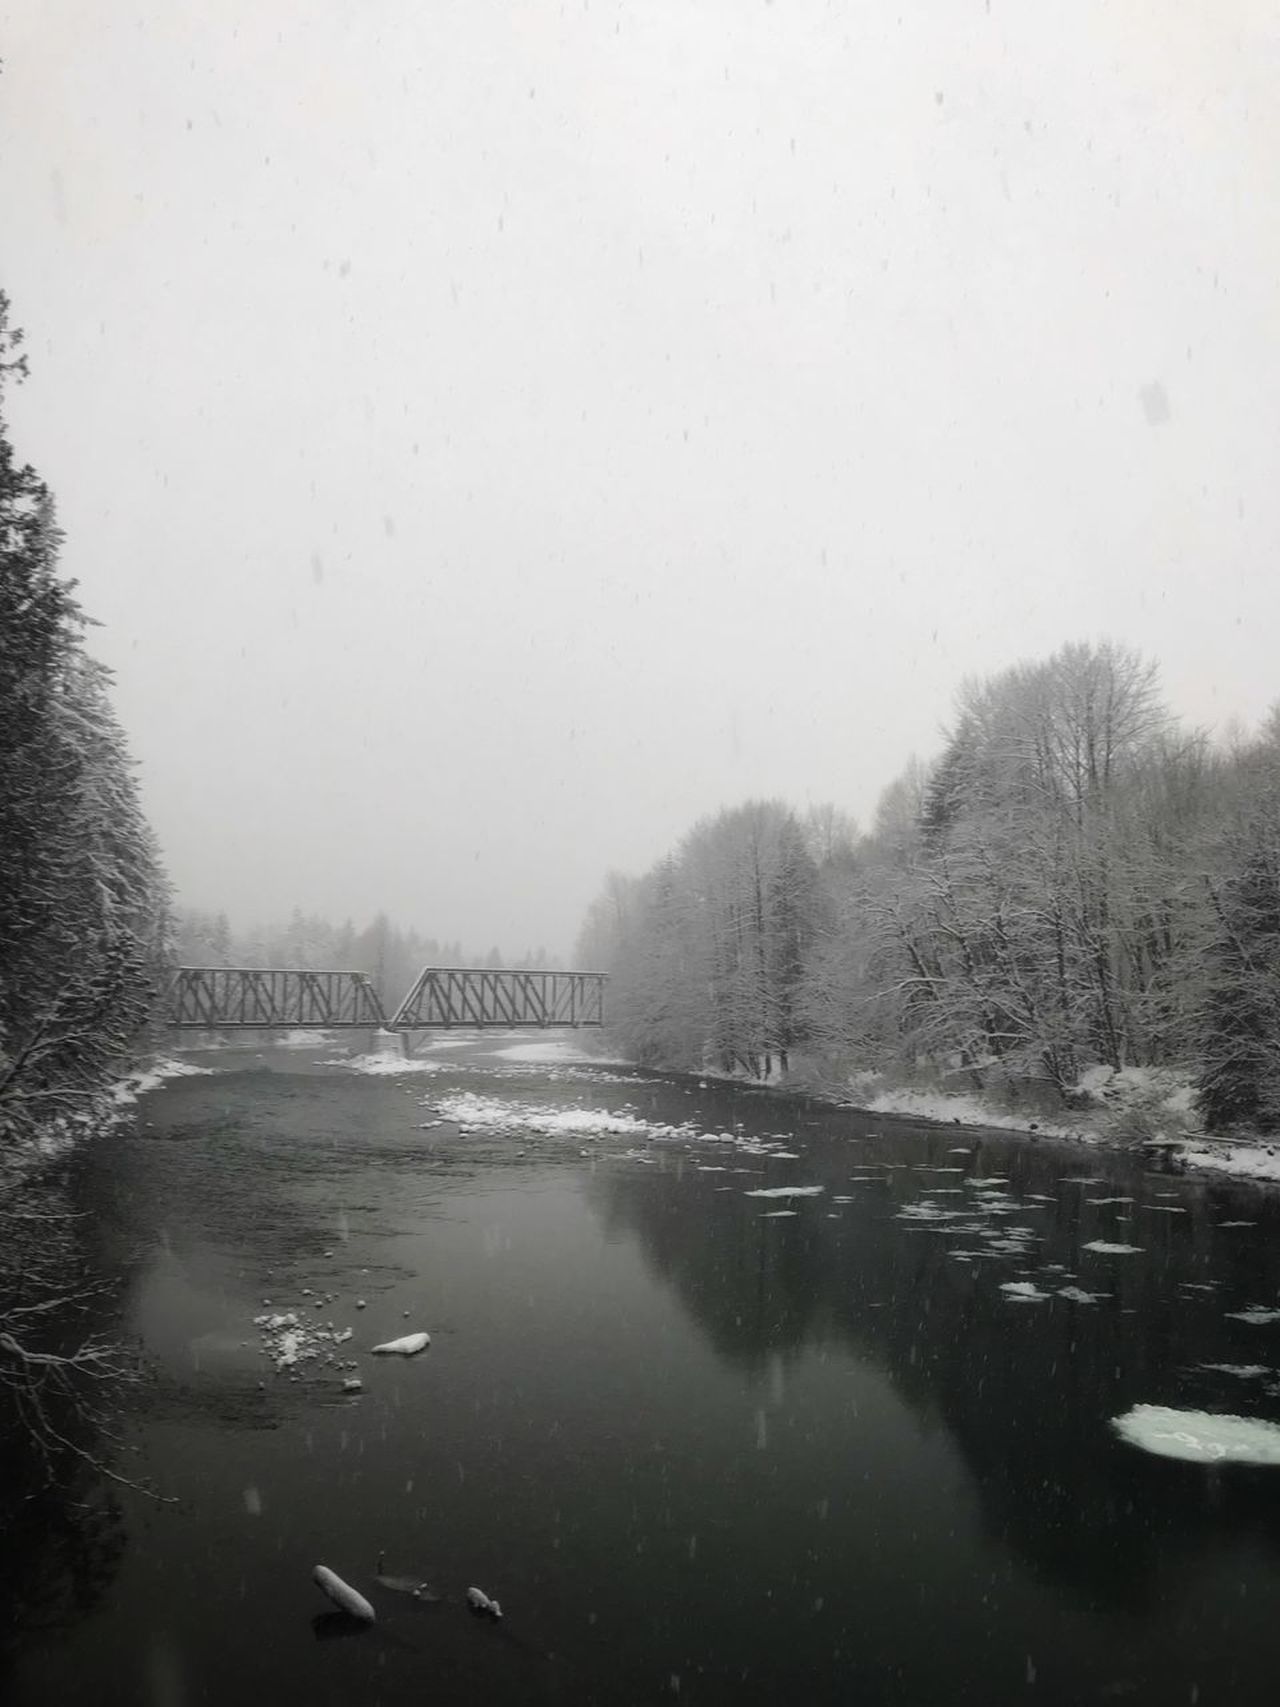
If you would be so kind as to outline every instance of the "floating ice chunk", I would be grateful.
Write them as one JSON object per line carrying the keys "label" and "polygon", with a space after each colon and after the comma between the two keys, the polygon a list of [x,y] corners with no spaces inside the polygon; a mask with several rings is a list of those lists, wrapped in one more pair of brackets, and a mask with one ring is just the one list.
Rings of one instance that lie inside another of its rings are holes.
{"label": "floating ice chunk", "polygon": [[1227,1374],[1240,1379],[1249,1379],[1260,1378],[1269,1374],[1271,1370],[1266,1366],[1247,1364],[1215,1363],[1202,1363],[1199,1367],[1205,1370]]}
{"label": "floating ice chunk", "polygon": [[754,1198],[791,1198],[820,1195],[825,1189],[821,1184],[811,1186],[792,1186],[768,1188],[758,1188],[745,1191],[744,1195]]}
{"label": "floating ice chunk", "polygon": [[1096,1198],[1086,1198],[1085,1202],[1095,1206],[1099,1206],[1115,1204],[1129,1204],[1135,1202],[1132,1196],[1108,1196]]}
{"label": "floating ice chunk", "polygon": [[371,1348],[373,1355],[387,1354],[406,1356],[412,1356],[424,1350],[430,1343],[430,1335],[425,1332],[416,1332],[391,1341],[381,1343]]}
{"label": "floating ice chunk", "polygon": [[1237,1319],[1252,1325],[1263,1325],[1280,1320],[1280,1309],[1268,1309],[1257,1306],[1252,1306],[1242,1311],[1225,1312],[1227,1316],[1233,1319]]}
{"label": "floating ice chunk", "polygon": [[797,1212],[793,1210],[777,1210],[767,1212],[759,1218],[763,1219],[786,1218],[796,1218]]}
{"label": "floating ice chunk", "polygon": [[1112,1421],[1112,1426],[1124,1441],[1154,1454],[1190,1462],[1213,1464],[1231,1462],[1263,1466],[1280,1466],[1280,1424],[1226,1414],[1178,1410],[1161,1406],[1139,1405]]}
{"label": "floating ice chunk", "polygon": [[496,1620],[502,1619],[503,1615],[500,1603],[476,1587],[469,1587],[466,1592],[467,1603],[471,1611],[480,1616],[486,1616]]}
{"label": "floating ice chunk", "polygon": [[1229,1229],[1251,1227],[1257,1224],[1253,1221],[1249,1220],[1225,1220],[1217,1224],[1221,1229]]}
{"label": "floating ice chunk", "polygon": [[1010,1281],[1001,1284],[1000,1290],[1012,1300],[1026,1302],[1046,1300],[1050,1295],[1042,1291],[1032,1281]]}
{"label": "floating ice chunk", "polygon": [[1074,1285],[1060,1288],[1057,1295],[1077,1303],[1090,1304],[1110,1295],[1101,1293],[1091,1293]]}
{"label": "floating ice chunk", "polygon": [[1099,1240],[1095,1240],[1082,1245],[1080,1250],[1103,1254],[1117,1255],[1124,1254],[1141,1254],[1143,1248],[1131,1244]]}
{"label": "floating ice chunk", "polygon": [[325,1594],[341,1609],[351,1616],[368,1623],[376,1623],[376,1615],[372,1606],[367,1600],[329,1568],[323,1565],[316,1565],[313,1571],[313,1579]]}

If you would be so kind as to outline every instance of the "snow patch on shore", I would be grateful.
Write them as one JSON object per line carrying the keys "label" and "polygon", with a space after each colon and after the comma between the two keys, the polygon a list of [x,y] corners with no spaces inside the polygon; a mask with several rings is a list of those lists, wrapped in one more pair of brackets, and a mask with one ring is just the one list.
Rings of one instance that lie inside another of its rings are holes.
{"label": "snow patch on shore", "polygon": [[1182,1145],[1175,1152],[1186,1166],[1197,1171],[1228,1174],[1235,1177],[1266,1182],[1280,1182],[1280,1152],[1275,1145],[1261,1141],[1257,1144],[1216,1142],[1210,1143],[1198,1142]]}
{"label": "snow patch on shore", "polygon": [[[941,1123],[997,1129],[1026,1133],[1029,1129],[1029,1116],[1009,1114],[992,1109],[975,1096],[937,1091],[898,1088],[880,1092],[862,1106],[869,1112],[927,1119]],[[1095,1139],[1097,1134],[1085,1133],[1072,1126],[1036,1120],[1037,1133],[1041,1136]]]}
{"label": "snow patch on shore", "polygon": [[132,1105],[143,1095],[171,1079],[189,1076],[209,1076],[214,1070],[174,1057],[164,1057],[118,1080],[109,1092],[112,1102],[121,1107]]}

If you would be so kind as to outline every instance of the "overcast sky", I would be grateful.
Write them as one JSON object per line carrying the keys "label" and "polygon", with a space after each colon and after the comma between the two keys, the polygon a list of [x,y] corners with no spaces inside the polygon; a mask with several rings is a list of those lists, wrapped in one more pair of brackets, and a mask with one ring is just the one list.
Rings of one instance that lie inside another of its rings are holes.
{"label": "overcast sky", "polygon": [[9,401],[12,434],[58,494],[68,572],[79,579],[171,872],[184,898],[248,922],[302,907],[362,920],[378,908],[444,937],[565,951],[607,867],[643,870],[701,815],[752,795],[834,802],[863,819],[909,755],[935,752],[960,680],[1108,634],[1158,659],[1172,706],[1194,722],[1256,721],[1280,692],[1280,34],[1264,0],[905,0],[896,4],[692,0],[526,5],[485,0],[0,0],[0,278],[29,337],[32,377]]}

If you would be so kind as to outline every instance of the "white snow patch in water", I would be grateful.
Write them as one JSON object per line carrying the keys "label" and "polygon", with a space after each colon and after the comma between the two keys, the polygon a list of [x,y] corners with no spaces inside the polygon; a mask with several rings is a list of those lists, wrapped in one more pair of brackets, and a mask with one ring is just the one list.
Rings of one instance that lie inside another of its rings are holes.
{"label": "white snow patch in water", "polygon": [[271,1046],[276,1048],[293,1049],[310,1049],[324,1047],[334,1042],[331,1036],[323,1030],[299,1028],[281,1033],[271,1039]]}
{"label": "white snow patch in water", "polygon": [[1125,1254],[1141,1254],[1142,1248],[1131,1244],[1100,1240],[1096,1240],[1081,1245],[1082,1250],[1102,1254],[1116,1255]]}
{"label": "white snow patch in water", "polygon": [[545,1041],[525,1042],[492,1051],[497,1057],[518,1062],[550,1064],[631,1065],[621,1058],[594,1055],[567,1039],[553,1039]]}
{"label": "white snow patch in water", "polygon": [[1015,1281],[1001,1283],[1000,1290],[1008,1296],[1011,1301],[1020,1301],[1029,1302],[1046,1300],[1050,1295],[1040,1289],[1031,1281]]}
{"label": "white snow patch in water", "polygon": [[1252,1379],[1264,1377],[1271,1372],[1268,1366],[1248,1364],[1216,1363],[1208,1362],[1198,1366],[1205,1370],[1227,1374],[1239,1379]]}
{"label": "white snow patch in water", "polygon": [[1265,1325],[1280,1320],[1280,1309],[1269,1309],[1256,1306],[1252,1306],[1242,1311],[1234,1311],[1224,1313],[1232,1319],[1237,1319],[1250,1325]]}
{"label": "white snow patch in water", "polygon": [[1266,1421],[1200,1411],[1178,1410],[1162,1406],[1138,1405],[1120,1417],[1112,1419],[1112,1426],[1124,1441],[1153,1454],[1189,1462],[1213,1464],[1232,1462],[1260,1466],[1280,1466],[1280,1425]]}
{"label": "white snow patch in water", "polygon": [[409,1074],[435,1074],[444,1070],[444,1063],[417,1057],[407,1057],[397,1054],[374,1053],[341,1060],[326,1061],[323,1065],[340,1066],[348,1070],[370,1076],[397,1076]]}
{"label": "white snow patch in water", "polygon": [[444,1118],[470,1128],[498,1132],[532,1131],[551,1136],[613,1135],[634,1139],[642,1138],[695,1139],[701,1135],[692,1123],[677,1126],[650,1122],[630,1113],[580,1107],[546,1107],[508,1102],[470,1092],[440,1098],[434,1110]]}
{"label": "white snow patch in water", "polygon": [[789,1218],[794,1218],[798,1213],[793,1210],[778,1210],[766,1212],[759,1218],[764,1219]]}
{"label": "white snow patch in water", "polygon": [[1058,1295],[1071,1301],[1083,1304],[1091,1304],[1110,1295],[1101,1293],[1092,1293],[1073,1285],[1059,1288]]}
{"label": "white snow patch in water", "polygon": [[745,1196],[755,1198],[794,1198],[820,1195],[825,1189],[821,1184],[812,1186],[792,1186],[769,1188],[760,1188],[744,1191]]}

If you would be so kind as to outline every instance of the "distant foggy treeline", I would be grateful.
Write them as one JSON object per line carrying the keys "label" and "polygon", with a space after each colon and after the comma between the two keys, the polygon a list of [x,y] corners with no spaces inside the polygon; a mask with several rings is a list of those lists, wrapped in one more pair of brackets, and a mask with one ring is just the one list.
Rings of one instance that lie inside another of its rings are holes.
{"label": "distant foggy treeline", "polygon": [[498,946],[481,953],[468,952],[459,941],[444,941],[395,925],[385,913],[379,913],[368,926],[358,930],[350,920],[338,925],[295,908],[288,921],[234,932],[226,914],[179,908],[174,924],[174,956],[177,965],[359,970],[369,974],[385,1007],[397,1005],[424,966],[493,966],[558,968],[559,961],[542,947],[527,950],[518,958],[505,958]]}
{"label": "distant foggy treeline", "polygon": [[[109,701],[109,673],[89,657],[83,645],[87,620],[57,568],[61,540],[50,492],[31,467],[17,461],[0,414],[0,1141],[11,1141],[72,1115],[86,1115],[150,1016],[163,949],[167,893],[155,843],[139,807],[130,757]],[[0,291],[0,389],[24,373],[19,334],[8,327],[8,300]]]}
{"label": "distant foggy treeline", "polygon": [[1176,723],[1161,700],[1155,668],[1117,644],[1069,645],[1051,657],[965,686],[938,755],[910,765],[885,791],[868,834],[831,808],[800,815],[781,802],[752,802],[703,821],[644,877],[610,876],[582,928],[579,963],[610,970],[609,1018],[617,1041],[640,1061],[770,1076],[799,1053],[825,1077],[869,1070],[1070,1106],[1091,1066],[1173,1066],[1193,1073],[1204,1118],[1212,1128],[1280,1128],[1280,712],[1255,734],[1217,743]]}

